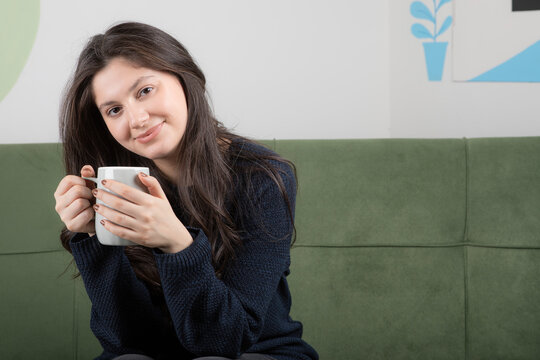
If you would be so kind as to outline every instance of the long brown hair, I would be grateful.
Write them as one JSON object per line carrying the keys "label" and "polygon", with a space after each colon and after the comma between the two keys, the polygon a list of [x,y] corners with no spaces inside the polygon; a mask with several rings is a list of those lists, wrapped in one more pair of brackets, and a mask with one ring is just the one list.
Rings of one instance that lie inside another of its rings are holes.
{"label": "long brown hair", "polygon": [[[181,204],[189,219],[187,225],[202,228],[212,245],[212,262],[217,275],[222,277],[229,262],[234,260],[236,250],[241,244],[238,227],[230,211],[230,204],[236,204],[232,190],[235,164],[238,160],[251,164],[249,172],[262,171],[270,176],[277,184],[289,209],[291,224],[291,232],[294,232],[293,217],[290,200],[287,196],[282,178],[282,167],[274,166],[276,161],[294,166],[279,156],[246,150],[249,146],[234,147],[230,144],[247,143],[252,141],[232,133],[215,119],[207,99],[204,75],[184,46],[168,34],[152,26],[140,23],[128,22],[113,26],[104,33],[91,38],[81,53],[74,73],[66,88],[60,114],[60,129],[66,173],[76,175],[86,163],[96,169],[102,166],[148,166],[153,175],[158,178],[168,196],[175,196]],[[173,187],[167,186],[167,180],[152,161],[131,152],[121,146],[110,134],[95,103],[91,88],[94,75],[106,66],[111,59],[122,57],[137,66],[174,74],[179,80],[185,93],[188,110],[188,119],[185,132],[176,152],[179,168],[178,181]],[[125,252],[131,263],[138,278],[142,280],[154,295],[161,293],[161,285],[154,258],[150,250],[141,246],[125,247]],[[73,234],[64,227],[60,237],[63,246],[70,252],[69,241]],[[177,193],[171,194],[171,189],[175,189]]]}

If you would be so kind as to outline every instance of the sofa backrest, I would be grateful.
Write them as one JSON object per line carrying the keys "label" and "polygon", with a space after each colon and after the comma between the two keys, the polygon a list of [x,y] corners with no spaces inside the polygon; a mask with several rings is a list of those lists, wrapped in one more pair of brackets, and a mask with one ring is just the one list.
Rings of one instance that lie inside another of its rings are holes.
{"label": "sofa backrest", "polygon": [[297,211],[298,241],[293,249],[291,281],[294,315],[304,321],[306,338],[316,344],[322,359],[532,359],[540,357],[540,138],[492,138],[488,139],[410,139],[315,141],[275,141],[275,150],[297,163],[300,182]]}
{"label": "sofa backrest", "polygon": [[[540,351],[540,138],[450,139],[314,140],[277,140],[264,143],[296,164],[299,180],[296,214],[297,238],[292,250],[292,270],[289,281],[293,298],[292,317],[304,323],[304,338],[319,351],[322,359],[490,359],[501,358],[537,359]],[[26,144],[22,145],[0,145],[1,184],[0,241],[0,359],[26,358],[89,359],[100,353],[100,346],[89,330],[89,302],[80,278],[73,280],[74,266],[68,267],[72,257],[60,246],[58,235],[62,225],[54,210],[54,191],[63,174],[60,144]]]}

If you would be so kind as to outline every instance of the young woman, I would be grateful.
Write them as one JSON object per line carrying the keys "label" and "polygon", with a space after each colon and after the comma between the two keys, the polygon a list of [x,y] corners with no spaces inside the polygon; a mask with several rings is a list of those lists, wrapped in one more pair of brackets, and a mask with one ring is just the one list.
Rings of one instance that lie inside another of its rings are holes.
{"label": "young woman", "polygon": [[[93,37],[82,51],[73,77],[66,90],[60,121],[67,176],[62,179],[55,193],[56,210],[66,226],[61,235],[62,245],[72,253],[92,304],[91,328],[105,350],[98,359],[284,359],[318,359],[316,351],[301,339],[302,325],[289,317],[291,298],[286,279],[290,263],[289,249],[292,237],[296,182],[292,164],[262,146],[230,132],[214,118],[206,97],[204,75],[184,47],[171,36],[156,28],[141,23],[123,23]],[[139,175],[140,181],[149,189],[146,193],[111,180],[106,181],[105,188],[122,195],[123,199],[103,190],[92,189],[91,183],[78,176],[94,176],[99,166],[147,166],[152,176]],[[109,220],[102,223],[108,231],[139,244],[127,247],[103,246],[95,236],[95,211]],[[109,206],[95,206],[96,197]]]}

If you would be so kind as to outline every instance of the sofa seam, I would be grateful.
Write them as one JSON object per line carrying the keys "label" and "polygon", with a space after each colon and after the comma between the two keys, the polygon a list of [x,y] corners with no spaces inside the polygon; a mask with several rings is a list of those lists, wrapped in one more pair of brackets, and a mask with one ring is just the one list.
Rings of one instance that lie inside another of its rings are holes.
{"label": "sofa seam", "polygon": [[74,338],[73,343],[73,358],[76,360],[78,359],[78,325],[78,320],[77,289],[77,285],[75,281],[72,281],[73,285],[73,334]]}
{"label": "sofa seam", "polygon": [[[468,246],[464,245],[463,249],[464,289],[464,356],[465,360],[469,360],[469,290],[468,292],[469,285],[468,276],[469,278],[468,259]],[[464,137],[465,163],[465,220],[463,238],[463,243],[467,244],[469,239],[468,237],[469,227],[470,205],[470,147],[470,143],[468,139]]]}
{"label": "sofa seam", "polygon": [[464,138],[465,162],[465,215],[464,224],[463,243],[467,243],[469,239],[468,236],[469,232],[470,204],[470,198],[469,194],[470,190],[470,146],[468,138]]}
{"label": "sofa seam", "polygon": [[37,254],[54,253],[58,253],[65,252],[65,249],[57,249],[53,250],[47,250],[29,251],[9,252],[0,252],[0,255],[18,255]]}
{"label": "sofa seam", "polygon": [[469,281],[468,264],[468,247],[464,245],[463,249],[464,265],[464,320],[465,318],[464,325],[464,355],[465,360],[469,360],[469,326],[468,322],[469,316],[469,300],[468,291]]}
{"label": "sofa seam", "polygon": [[385,247],[390,248],[390,247],[399,248],[440,248],[463,247],[488,248],[518,250],[540,250],[540,246],[516,246],[480,244],[468,243],[458,243],[454,244],[375,244],[353,245],[338,245],[316,244],[294,244],[291,248],[340,248],[346,249],[351,248],[381,248]]}

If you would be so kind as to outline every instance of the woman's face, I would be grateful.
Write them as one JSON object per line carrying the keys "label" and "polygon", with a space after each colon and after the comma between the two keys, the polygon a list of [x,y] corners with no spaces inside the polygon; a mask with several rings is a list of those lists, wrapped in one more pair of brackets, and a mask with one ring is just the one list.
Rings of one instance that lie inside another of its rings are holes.
{"label": "woman's face", "polygon": [[161,164],[169,168],[174,162],[174,152],[182,138],[186,127],[188,113],[184,91],[177,77],[171,74],[142,67],[136,67],[126,59],[120,58],[114,58],[101,70],[94,77],[92,83],[92,90],[96,104],[112,136],[125,148],[132,152],[154,161],[159,168]]}

